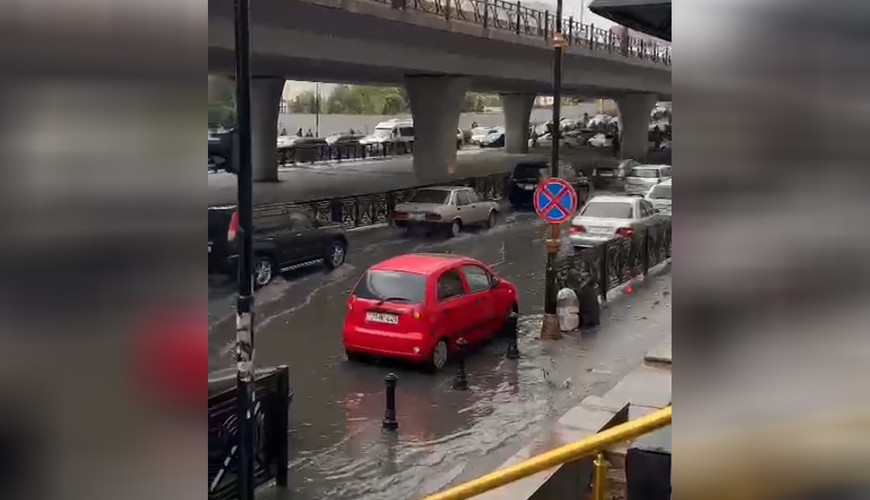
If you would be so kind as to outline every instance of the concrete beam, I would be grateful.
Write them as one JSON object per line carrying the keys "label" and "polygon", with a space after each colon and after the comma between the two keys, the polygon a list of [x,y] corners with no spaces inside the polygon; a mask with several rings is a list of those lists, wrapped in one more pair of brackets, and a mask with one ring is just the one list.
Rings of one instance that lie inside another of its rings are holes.
{"label": "concrete beam", "polygon": [[278,182],[277,145],[277,129],[279,114],[279,107],[285,82],[283,78],[252,78],[251,85],[252,166],[254,182]]}
{"label": "concrete beam", "polygon": [[468,79],[463,77],[441,76],[406,76],[405,86],[409,100],[415,129],[414,134],[414,155],[413,160],[415,176],[421,181],[436,182],[454,174],[456,166],[457,142],[457,130],[462,103],[469,85]]}
{"label": "concrete beam", "polygon": [[650,115],[657,101],[657,94],[647,93],[638,93],[618,97],[616,101],[619,111],[621,131],[620,154],[621,159],[633,159],[642,160],[648,154],[648,139]]}
{"label": "concrete beam", "polygon": [[536,95],[532,94],[500,94],[505,120],[505,145],[507,153],[528,153],[529,149],[528,144],[529,138],[530,114],[533,107]]}

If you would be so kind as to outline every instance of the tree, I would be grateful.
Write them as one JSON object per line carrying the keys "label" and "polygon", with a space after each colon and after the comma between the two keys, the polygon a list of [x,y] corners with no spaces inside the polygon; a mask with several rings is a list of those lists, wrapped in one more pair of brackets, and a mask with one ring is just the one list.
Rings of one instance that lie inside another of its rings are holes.
{"label": "tree", "polygon": [[296,96],[289,104],[290,111],[293,113],[304,114],[312,114],[316,113],[317,101],[317,95],[312,91],[304,91]]}
{"label": "tree", "polygon": [[236,124],[236,114],[233,89],[223,87],[217,96],[209,100],[208,105],[208,122],[209,126],[220,126],[226,128],[233,128]]}

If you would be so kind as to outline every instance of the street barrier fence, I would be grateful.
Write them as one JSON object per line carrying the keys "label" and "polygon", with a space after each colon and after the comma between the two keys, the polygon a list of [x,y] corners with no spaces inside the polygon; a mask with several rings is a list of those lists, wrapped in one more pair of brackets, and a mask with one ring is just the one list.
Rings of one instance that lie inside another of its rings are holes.
{"label": "street barrier fence", "polygon": [[585,290],[594,289],[602,301],[606,301],[606,293],[640,275],[646,275],[650,269],[671,257],[671,238],[672,228],[670,220],[663,220],[644,230],[627,237],[616,238],[590,248],[586,248],[559,259],[556,269],[557,281],[559,289],[566,287],[573,289],[583,301]]}
{"label": "street barrier fence", "polygon": [[370,144],[302,144],[278,149],[278,165],[281,166],[302,163],[311,163],[329,161],[344,161],[381,158],[403,155],[409,155],[413,153],[413,143],[376,143]]}
{"label": "street barrier fence", "polygon": [[[255,488],[274,480],[278,486],[287,487],[288,447],[288,408],[291,397],[288,367],[283,366],[256,374],[254,388],[254,404],[253,408],[254,434]],[[231,500],[239,497],[238,463],[239,449],[237,396],[233,376],[210,384],[208,404],[208,500]]]}

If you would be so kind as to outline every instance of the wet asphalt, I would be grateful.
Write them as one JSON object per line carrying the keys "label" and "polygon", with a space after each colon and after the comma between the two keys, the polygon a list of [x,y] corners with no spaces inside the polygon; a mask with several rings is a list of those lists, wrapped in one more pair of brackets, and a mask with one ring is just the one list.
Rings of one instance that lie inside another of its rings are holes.
{"label": "wet asphalt", "polygon": [[[545,226],[533,212],[505,215],[496,228],[448,239],[417,237],[405,238],[389,227],[349,233],[350,247],[346,265],[330,273],[318,268],[288,274],[257,293],[256,360],[258,366],[288,365],[295,397],[290,410],[290,490],[285,492],[273,488],[263,493],[267,497],[302,499],[413,499],[495,469],[541,429],[588,395],[602,395],[643,358],[644,353],[670,334],[670,274],[668,268],[646,279],[644,284],[609,301],[598,328],[568,335],[559,341],[539,341],[543,296]],[[413,252],[450,252],[474,257],[491,266],[496,273],[516,284],[520,292],[520,360],[505,359],[506,344],[500,338],[470,354],[467,366],[471,390],[461,392],[451,388],[456,366],[449,365],[443,373],[430,375],[408,366],[386,363],[351,363],[345,358],[340,336],[348,293],[364,269],[391,256]],[[232,283],[215,279],[209,282],[209,370],[231,367],[234,330]],[[399,429],[394,435],[381,429],[384,407],[384,376],[391,372],[398,374],[397,399]]]}

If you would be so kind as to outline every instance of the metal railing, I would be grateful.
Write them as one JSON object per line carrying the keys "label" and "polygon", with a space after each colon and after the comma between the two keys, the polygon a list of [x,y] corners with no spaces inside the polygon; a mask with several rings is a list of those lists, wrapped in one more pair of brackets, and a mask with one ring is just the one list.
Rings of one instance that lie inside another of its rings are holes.
{"label": "metal railing", "polygon": [[593,500],[603,500],[606,496],[606,480],[607,464],[603,456],[604,451],[613,446],[666,427],[672,423],[672,407],[665,408],[636,419],[600,432],[592,436],[536,456],[511,467],[496,471],[439,493],[427,497],[422,500],[465,500],[558,466],[592,455],[596,455],[593,472]]}
{"label": "metal railing", "polygon": [[299,163],[309,163],[329,161],[340,161],[371,159],[413,154],[413,145],[409,143],[380,143],[378,144],[341,144],[304,146],[280,148],[278,152],[278,165],[281,166]]}
{"label": "metal railing", "polygon": [[559,289],[566,287],[573,289],[580,298],[583,290],[594,289],[604,302],[610,290],[638,276],[647,274],[649,270],[671,257],[671,240],[672,226],[670,220],[663,220],[645,230],[628,237],[615,238],[590,248],[586,248],[560,259],[556,266],[557,281]]}
{"label": "metal railing", "polygon": [[[254,442],[254,482],[257,487],[274,480],[280,486],[287,487],[288,441],[288,407],[291,396],[288,369],[285,365],[256,375],[253,400]],[[228,500],[238,498],[238,468],[239,450],[237,398],[234,375],[224,381],[210,382],[208,405],[208,500]]]}
{"label": "metal railing", "polygon": [[[556,21],[555,13],[545,10],[534,9],[523,5],[522,1],[510,2],[503,0],[373,0],[399,10],[411,10],[423,12],[441,17],[447,20],[455,19],[480,25],[488,29],[512,32],[518,35],[542,38],[549,41],[554,36]],[[672,61],[670,46],[638,37],[626,37],[607,29],[599,28],[592,24],[584,24],[569,17],[563,19],[563,35],[568,46],[584,47],[593,50],[598,50],[631,58],[651,61],[670,66]]]}

